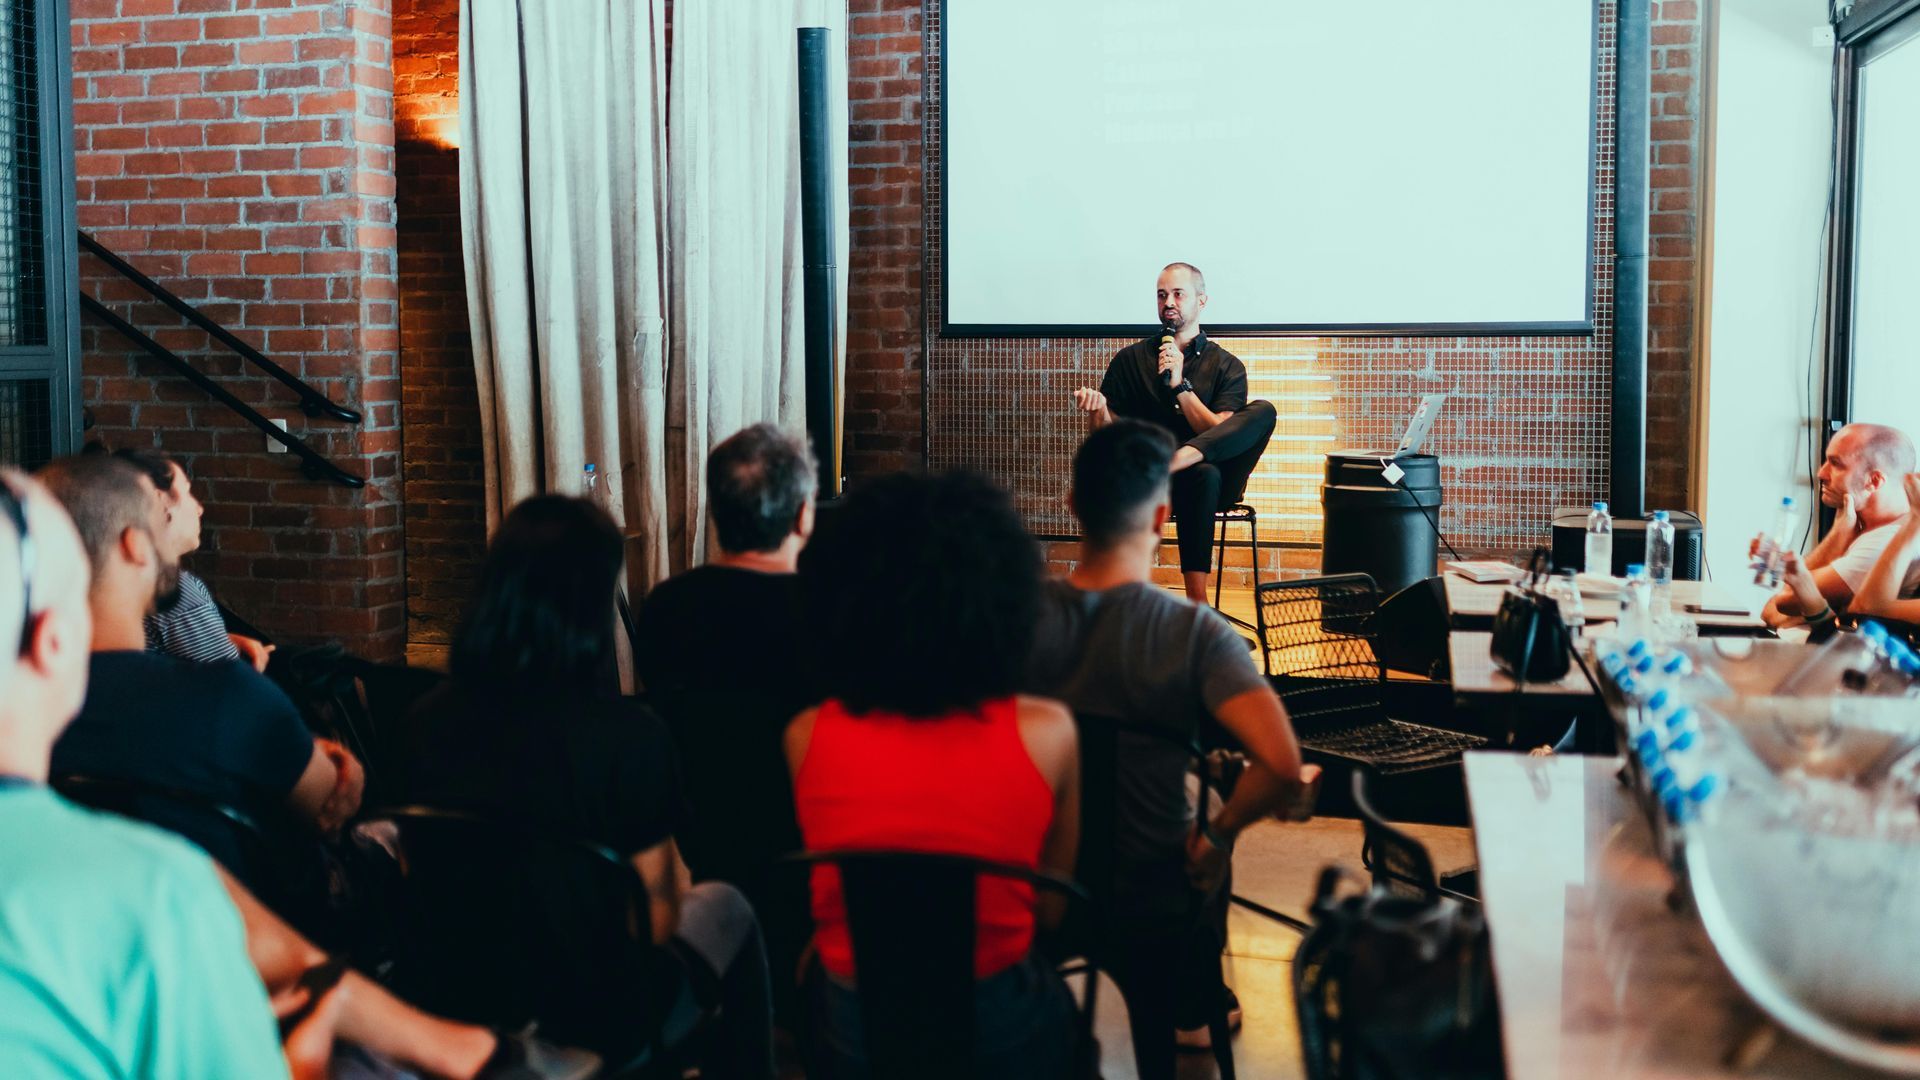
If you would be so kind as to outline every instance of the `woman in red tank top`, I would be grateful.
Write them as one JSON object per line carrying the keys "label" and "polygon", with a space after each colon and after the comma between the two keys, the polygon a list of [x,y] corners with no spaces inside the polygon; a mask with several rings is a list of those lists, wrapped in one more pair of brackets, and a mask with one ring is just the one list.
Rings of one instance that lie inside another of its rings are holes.
{"label": "woman in red tank top", "polygon": [[[1077,742],[1071,716],[1059,703],[1014,694],[1028,658],[1042,572],[1039,554],[1004,492],[977,475],[897,476],[882,479],[852,495],[822,526],[801,565],[825,703],[798,716],[785,735],[798,821],[808,850],[869,848],[965,855],[1070,874],[1078,837]],[[1022,883],[982,876],[977,886],[975,1039],[981,1075],[1002,1079],[1062,1075],[1072,1046],[1072,999],[1048,964],[1031,956],[1038,903],[1042,919],[1057,918],[1057,906]],[[817,985],[822,1074],[865,1073],[857,971],[836,870],[819,866],[812,881],[815,939],[826,978]]]}

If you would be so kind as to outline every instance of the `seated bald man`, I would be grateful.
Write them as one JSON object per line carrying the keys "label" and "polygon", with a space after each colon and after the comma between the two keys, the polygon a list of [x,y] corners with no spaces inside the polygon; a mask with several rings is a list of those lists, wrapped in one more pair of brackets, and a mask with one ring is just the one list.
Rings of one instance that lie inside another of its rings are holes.
{"label": "seated bald man", "polygon": [[1098,391],[1084,386],[1074,391],[1075,406],[1089,417],[1090,429],[1097,429],[1120,417],[1145,421],[1167,430],[1179,445],[1172,460],[1171,500],[1186,596],[1204,604],[1211,565],[1215,513],[1238,502],[1276,426],[1277,414],[1268,401],[1248,401],[1247,373],[1240,359],[1204,335],[1199,319],[1208,301],[1203,273],[1189,263],[1174,262],[1163,269],[1156,282],[1156,311],[1168,333],[1157,333],[1120,351],[1112,360]]}
{"label": "seated bald man", "polygon": [[1903,479],[1915,469],[1916,451],[1909,436],[1890,426],[1863,423],[1847,425],[1833,435],[1818,474],[1820,502],[1836,511],[1832,527],[1812,551],[1801,557],[1789,557],[1783,587],[1766,605],[1761,616],[1773,627],[1801,621],[1816,622],[1847,612],[1910,510]]}

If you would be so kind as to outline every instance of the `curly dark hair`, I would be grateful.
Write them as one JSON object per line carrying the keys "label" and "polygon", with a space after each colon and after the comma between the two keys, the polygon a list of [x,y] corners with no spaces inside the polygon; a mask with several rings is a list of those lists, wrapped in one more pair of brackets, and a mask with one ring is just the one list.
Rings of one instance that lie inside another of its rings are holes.
{"label": "curly dark hair", "polygon": [[453,680],[464,687],[519,691],[550,688],[583,690],[594,686],[611,668],[614,655],[613,619],[615,588],[623,556],[621,534],[607,514],[583,499],[550,495],[528,498],[512,509],[496,534],[485,560],[478,591],[455,637],[449,658]]}
{"label": "curly dark hair", "polygon": [[878,710],[925,718],[948,714],[1017,692],[1028,660],[1043,573],[1041,555],[1004,490],[978,474],[958,472],[936,475],[892,474],[856,490],[827,516],[802,558],[801,572],[821,688],[855,714]]}

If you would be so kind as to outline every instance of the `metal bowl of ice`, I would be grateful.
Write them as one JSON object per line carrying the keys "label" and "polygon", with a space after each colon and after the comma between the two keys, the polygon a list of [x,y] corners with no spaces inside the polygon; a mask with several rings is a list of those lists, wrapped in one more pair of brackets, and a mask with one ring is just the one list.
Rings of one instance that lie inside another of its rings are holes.
{"label": "metal bowl of ice", "polygon": [[1743,990],[1782,1027],[1845,1060],[1920,1077],[1920,752],[1906,735],[1920,736],[1920,722],[1903,733],[1889,731],[1879,716],[1840,715],[1821,728],[1788,710],[1782,717],[1766,701],[1747,700],[1727,710],[1727,719],[1742,738],[1730,741],[1744,762],[1722,758],[1733,775],[1726,798],[1685,830],[1685,868],[1696,907],[1715,949]]}

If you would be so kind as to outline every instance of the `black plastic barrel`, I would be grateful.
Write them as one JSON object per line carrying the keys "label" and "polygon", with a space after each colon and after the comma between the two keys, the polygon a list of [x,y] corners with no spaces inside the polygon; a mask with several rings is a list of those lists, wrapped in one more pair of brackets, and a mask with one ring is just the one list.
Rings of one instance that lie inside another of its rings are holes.
{"label": "black plastic barrel", "polygon": [[[1345,450],[1328,453],[1322,495],[1324,523],[1321,573],[1328,575],[1359,572],[1371,575],[1384,598],[1434,574],[1439,553],[1436,529],[1442,499],[1437,456],[1413,453],[1391,458],[1387,452]],[[1382,475],[1383,461],[1391,459],[1406,473],[1397,484],[1389,484]]]}

